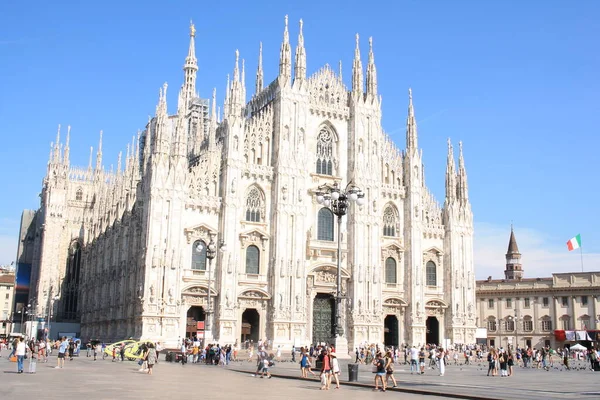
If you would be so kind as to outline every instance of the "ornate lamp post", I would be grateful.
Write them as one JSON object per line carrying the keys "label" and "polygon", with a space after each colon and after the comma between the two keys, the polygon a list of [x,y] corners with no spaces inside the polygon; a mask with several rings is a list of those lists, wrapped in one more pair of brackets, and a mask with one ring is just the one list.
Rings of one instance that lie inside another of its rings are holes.
{"label": "ornate lamp post", "polygon": [[342,352],[337,349],[339,338],[344,335],[343,324],[341,318],[341,302],[343,297],[341,291],[342,287],[341,282],[341,230],[342,218],[348,211],[350,203],[354,202],[361,207],[365,202],[365,193],[351,182],[342,191],[336,182],[333,186],[327,184],[319,186],[316,196],[317,202],[325,207],[330,209],[337,217],[337,275],[335,305],[335,317],[334,332],[336,340],[336,350],[340,356]]}
{"label": "ornate lamp post", "polygon": [[[209,332],[210,339],[212,339],[212,320],[211,316],[212,312],[211,301],[212,274],[211,268],[212,264],[212,260],[216,257],[217,253],[217,246],[215,242],[215,235],[211,235],[210,241],[207,247],[206,252],[206,256],[208,260],[208,277],[207,300],[206,323],[205,332]],[[224,241],[221,241],[219,247],[222,252],[226,251],[226,247]],[[205,336],[205,340],[207,339]]]}
{"label": "ornate lamp post", "polygon": [[518,340],[518,333],[520,321],[521,323],[523,319],[518,316],[519,315],[515,313],[515,315],[513,316],[508,316],[508,319],[514,323],[515,333],[515,345],[511,347],[513,347],[513,349],[517,349],[519,347]]}

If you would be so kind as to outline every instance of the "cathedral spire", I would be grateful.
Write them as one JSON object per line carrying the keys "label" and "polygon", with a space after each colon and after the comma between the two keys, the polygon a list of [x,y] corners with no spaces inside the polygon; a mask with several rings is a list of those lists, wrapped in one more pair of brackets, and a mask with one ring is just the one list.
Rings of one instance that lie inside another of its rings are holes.
{"label": "cathedral spire", "polygon": [[100,171],[102,167],[102,144],[103,136],[103,132],[101,129],[100,133],[100,137],[99,142],[96,159],[96,171]]}
{"label": "cathedral spire", "polygon": [[367,95],[372,97],[376,99],[377,97],[377,75],[374,58],[373,47],[373,41],[371,36],[369,39],[369,53],[367,71]]}
{"label": "cathedral spire", "polygon": [[88,170],[91,171],[92,169],[93,152],[93,146],[90,146],[90,152],[89,157]]}
{"label": "cathedral spire", "polygon": [[216,95],[216,88],[213,88],[212,98],[211,113],[211,123],[214,125],[216,125],[217,121],[217,114]]}
{"label": "cathedral spire", "polygon": [[468,188],[466,170],[465,168],[462,147],[462,140],[459,144],[459,159],[458,182],[458,198],[463,204],[468,203]]}
{"label": "cathedral spire", "polygon": [[[121,174],[122,166],[122,151],[119,151],[117,163],[117,175],[119,175]],[[129,146],[127,149],[129,153]]]}
{"label": "cathedral spire", "polygon": [[71,126],[69,125],[67,129],[67,133],[65,146],[64,150],[63,163],[68,166],[70,161],[69,159],[70,157],[70,134]]}
{"label": "cathedral spire", "polygon": [[280,52],[279,75],[284,84],[288,83],[291,76],[291,49],[289,41],[288,20],[287,14],[285,17],[285,21],[284,36]]}
{"label": "cathedral spire", "polygon": [[195,36],[196,30],[194,25],[192,21],[190,21],[190,42],[187,56],[185,60],[184,69],[184,88],[185,94],[184,96],[186,103],[190,100],[196,96],[196,76],[198,68],[197,61],[195,54]]}
{"label": "cathedral spire", "polygon": [[294,81],[299,80],[297,81],[301,82],[306,79],[306,54],[304,45],[303,28],[303,20],[300,18],[299,25],[298,44],[296,48],[295,58],[295,62]]}
{"label": "cathedral spire", "polygon": [[418,144],[417,127],[414,112],[412,93],[412,89],[409,88],[409,101],[407,121],[406,138],[407,146],[407,150],[415,150],[418,148]]}
{"label": "cathedral spire", "polygon": [[256,85],[255,94],[256,94],[260,93],[263,89],[264,84],[262,58],[262,42],[260,42],[259,47],[259,51],[258,64],[256,76]]}
{"label": "cathedral spire", "polygon": [[339,71],[338,73],[339,81],[343,83],[343,78],[342,71],[343,73],[342,64],[342,60],[339,60]]}
{"label": "cathedral spire", "polygon": [[61,126],[60,123],[58,126],[55,144],[54,143],[53,162],[56,164],[60,163],[61,161],[60,138],[60,134]]}
{"label": "cathedral spire", "polygon": [[362,64],[360,56],[359,39],[359,35],[357,32],[356,37],[356,42],[355,53],[354,57],[353,64],[352,90],[354,95],[359,96],[363,94],[363,73]]}
{"label": "cathedral spire", "polygon": [[446,178],[446,186],[445,184],[446,192],[446,203],[452,203],[456,198],[457,191],[456,190],[456,170],[454,158],[453,148],[449,137],[448,139],[448,153],[447,157]]}
{"label": "cathedral spire", "polygon": [[239,50],[236,49],[235,53],[235,57],[234,76],[234,82],[238,82],[240,80],[239,67]]}

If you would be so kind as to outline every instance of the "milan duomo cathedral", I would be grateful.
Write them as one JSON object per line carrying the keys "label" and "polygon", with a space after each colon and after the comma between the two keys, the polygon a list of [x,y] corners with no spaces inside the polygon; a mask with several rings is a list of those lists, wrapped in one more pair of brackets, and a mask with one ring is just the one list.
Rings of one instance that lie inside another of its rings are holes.
{"label": "milan duomo cathedral", "polygon": [[[184,64],[184,82],[179,91],[176,114],[168,114],[166,83],[161,89],[155,115],[132,142],[114,170],[103,168],[102,138],[87,168],[73,167],[69,161],[69,133],[63,146],[59,132],[51,152],[35,224],[43,231],[35,240],[31,282],[40,315],[53,308],[52,315],[80,323],[81,337],[111,341],[132,337],[159,341],[174,345],[179,338],[193,336],[228,343],[267,339],[282,347],[332,341],[337,273],[337,249],[340,244],[343,336],[337,338],[351,349],[365,342],[391,345],[434,343],[474,343],[476,326],[473,251],[473,221],[461,144],[456,168],[452,145],[448,142],[445,201],[441,207],[426,186],[411,93],[409,89],[405,150],[400,150],[381,127],[381,107],[372,40],[364,73],[357,34],[350,89],[328,64],[307,78],[307,58],[301,24],[293,54],[286,16],[277,77],[265,87],[260,47],[254,94],[247,100],[244,62],[236,51],[232,79],[227,84],[222,117],[217,110],[215,90],[210,101],[200,97],[196,90],[198,66],[195,51],[195,28],[191,25],[189,51]],[[336,217],[316,201],[317,188],[324,184],[344,186],[350,182],[365,193],[364,205],[352,204],[343,219],[339,244]]]}

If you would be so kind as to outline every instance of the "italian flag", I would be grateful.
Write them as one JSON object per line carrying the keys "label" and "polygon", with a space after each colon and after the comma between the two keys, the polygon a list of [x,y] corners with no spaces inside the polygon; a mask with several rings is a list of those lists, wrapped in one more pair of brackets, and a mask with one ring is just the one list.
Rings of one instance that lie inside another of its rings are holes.
{"label": "italian flag", "polygon": [[581,247],[581,238],[579,233],[578,235],[574,237],[567,242],[568,250],[570,251],[575,250]]}

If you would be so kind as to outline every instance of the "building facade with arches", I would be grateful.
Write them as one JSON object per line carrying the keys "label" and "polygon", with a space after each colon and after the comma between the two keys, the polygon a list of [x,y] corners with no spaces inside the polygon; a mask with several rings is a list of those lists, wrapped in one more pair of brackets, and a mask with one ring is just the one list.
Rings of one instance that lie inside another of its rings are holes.
{"label": "building facade with arches", "polygon": [[551,277],[525,278],[514,230],[511,228],[508,249],[506,255],[505,279],[489,279],[477,281],[477,300],[478,326],[487,330],[487,345],[498,347],[512,346],[541,348],[547,346],[554,348],[572,345],[578,342],[588,344],[600,342],[600,272],[553,273]]}
{"label": "building facade with arches", "polygon": [[[106,171],[102,163],[102,140],[98,148],[95,168],[74,168],[69,165],[69,135],[63,148],[58,137],[52,151],[43,189],[35,281],[42,308],[53,289],[65,303],[70,292],[59,286],[70,277],[73,251],[78,252],[79,276],[73,287],[78,297],[75,303],[83,337],[114,340],[131,336],[174,343],[183,336],[199,335],[226,343],[266,339],[286,347],[313,342],[331,342],[337,275],[338,222],[332,212],[316,203],[315,192],[323,184],[344,186],[351,182],[365,191],[366,205],[352,205],[341,225],[342,318],[350,349],[362,343],[409,344],[475,342],[475,282],[473,266],[473,222],[461,143],[458,166],[449,140],[444,201],[441,206],[427,188],[411,90],[409,94],[405,149],[401,150],[381,127],[381,99],[378,92],[373,43],[369,40],[368,62],[363,70],[358,34],[349,88],[344,82],[341,69],[336,73],[327,65],[308,76],[301,21],[293,57],[286,18],[278,74],[268,86],[263,84],[262,45],[259,52],[254,95],[246,95],[245,63],[236,51],[232,80],[228,80],[222,115],[217,111],[216,90],[208,102],[196,93],[195,29],[191,29],[189,51],[184,66],[184,82],[179,93],[175,115],[167,112],[167,84],[161,88],[155,115],[132,142],[122,168],[120,156],[116,170]],[[212,331],[204,332],[209,298],[211,298]],[[214,260],[207,257],[211,242],[215,250]]]}

